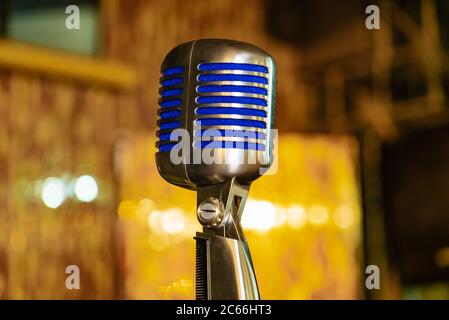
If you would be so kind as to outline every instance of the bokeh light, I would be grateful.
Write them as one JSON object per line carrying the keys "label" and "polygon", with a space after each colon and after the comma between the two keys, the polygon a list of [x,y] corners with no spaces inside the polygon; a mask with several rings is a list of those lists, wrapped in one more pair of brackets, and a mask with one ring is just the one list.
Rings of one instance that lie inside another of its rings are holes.
{"label": "bokeh light", "polygon": [[293,205],[287,208],[287,218],[286,218],[288,226],[289,226],[294,229],[299,229],[303,227],[306,223],[307,222],[307,218],[305,210],[302,206],[298,205]]}
{"label": "bokeh light", "polygon": [[273,228],[276,222],[276,208],[271,202],[265,201],[248,200],[245,207],[244,212],[242,216],[241,224],[246,228],[263,232]]}
{"label": "bokeh light", "polygon": [[155,210],[154,209],[149,215],[147,219],[148,225],[151,231],[155,232],[157,233],[162,231],[162,222],[161,222],[163,214],[161,211]]}
{"label": "bokeh light", "polygon": [[80,201],[85,202],[91,202],[97,198],[98,192],[98,185],[94,177],[87,175],[83,175],[76,179],[74,190],[76,196]]}
{"label": "bokeh light", "polygon": [[171,234],[177,234],[182,232],[184,228],[185,223],[183,214],[181,210],[177,209],[169,209],[168,211],[163,214],[161,220],[162,224],[162,228],[166,233]]}
{"label": "bokeh light", "polygon": [[333,216],[334,222],[339,228],[343,229],[347,229],[354,225],[354,213],[350,207],[346,205],[343,205],[338,207],[335,211]]}
{"label": "bokeh light", "polygon": [[58,178],[54,177],[50,177],[45,180],[42,188],[41,199],[46,206],[50,208],[54,209],[60,206],[64,202],[66,194],[65,193],[65,186],[62,180]]}
{"label": "bokeh light", "polygon": [[321,205],[316,205],[311,207],[308,211],[308,218],[309,222],[313,225],[323,225],[327,223],[328,221],[328,211],[326,207]]}

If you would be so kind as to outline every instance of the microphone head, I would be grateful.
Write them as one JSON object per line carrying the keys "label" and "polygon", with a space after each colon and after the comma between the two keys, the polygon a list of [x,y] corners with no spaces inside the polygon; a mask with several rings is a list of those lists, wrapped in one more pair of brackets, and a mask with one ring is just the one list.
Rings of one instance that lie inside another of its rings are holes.
{"label": "microphone head", "polygon": [[164,179],[173,184],[195,190],[199,187],[223,182],[235,178],[242,184],[249,184],[269,168],[273,160],[273,136],[275,101],[275,77],[276,67],[273,58],[264,51],[252,45],[239,41],[215,39],[202,39],[179,45],[168,53],[161,66],[161,82],[158,116],[157,146],[156,161],[159,172]]}

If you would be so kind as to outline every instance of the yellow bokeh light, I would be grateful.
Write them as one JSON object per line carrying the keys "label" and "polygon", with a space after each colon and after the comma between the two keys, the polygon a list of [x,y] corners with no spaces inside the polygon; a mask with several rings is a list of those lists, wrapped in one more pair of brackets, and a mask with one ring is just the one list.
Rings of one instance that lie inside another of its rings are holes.
{"label": "yellow bokeh light", "polygon": [[162,230],[162,224],[161,222],[163,214],[161,211],[155,210],[150,213],[147,220],[149,228],[154,232],[161,232]]}
{"label": "yellow bokeh light", "polygon": [[328,221],[328,211],[326,207],[321,205],[316,205],[309,208],[308,213],[308,221],[313,225],[323,225],[327,223]]}
{"label": "yellow bokeh light", "polygon": [[276,220],[276,210],[275,206],[271,202],[265,201],[248,200],[245,207],[241,222],[243,227],[248,229],[255,230],[263,232],[268,230],[274,227]]}
{"label": "yellow bokeh light", "polygon": [[135,216],[137,208],[137,204],[135,202],[126,200],[124,200],[120,202],[118,209],[118,214],[120,218],[125,220],[128,219],[133,219]]}
{"label": "yellow bokeh light", "polygon": [[164,231],[169,234],[177,234],[182,232],[184,228],[185,223],[183,214],[181,210],[177,209],[169,209],[168,211],[163,214],[161,219],[162,227],[163,231]]}
{"label": "yellow bokeh light", "polygon": [[347,205],[343,205],[341,206],[340,206],[335,210],[333,218],[334,218],[334,222],[339,228],[343,229],[347,229],[354,225],[354,213],[352,209],[348,206]]}
{"label": "yellow bokeh light", "polygon": [[307,221],[307,218],[305,210],[302,206],[298,205],[292,205],[286,209],[287,211],[287,223],[290,227],[294,229],[298,229],[303,228]]}
{"label": "yellow bokeh light", "polygon": [[287,211],[284,207],[276,205],[276,215],[274,227],[280,227],[284,225],[286,223],[287,217]]}
{"label": "yellow bokeh light", "polygon": [[155,206],[154,202],[152,200],[145,198],[141,200],[140,200],[137,207],[137,215],[138,219],[142,221],[146,221],[147,220],[150,213],[154,210]]}

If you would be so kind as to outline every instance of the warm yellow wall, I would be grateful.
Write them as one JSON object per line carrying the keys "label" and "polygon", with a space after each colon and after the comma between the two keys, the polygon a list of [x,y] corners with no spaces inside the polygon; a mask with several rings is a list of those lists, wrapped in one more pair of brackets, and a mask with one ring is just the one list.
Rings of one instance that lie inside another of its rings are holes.
{"label": "warm yellow wall", "polygon": [[[261,177],[252,184],[242,221],[251,251],[262,299],[353,299],[361,297],[360,253],[361,213],[356,171],[357,143],[348,137],[311,136],[292,134],[284,134],[279,137],[278,168],[275,174]],[[121,203],[118,210],[124,237],[124,253],[126,267],[125,284],[127,295],[132,298],[143,299],[194,299],[194,269],[195,265],[194,234],[201,229],[195,215],[196,193],[169,184],[160,177],[154,165],[154,138],[144,135],[125,142],[121,156],[123,161]],[[149,145],[150,155],[144,149]],[[179,222],[182,227],[177,231]]]}

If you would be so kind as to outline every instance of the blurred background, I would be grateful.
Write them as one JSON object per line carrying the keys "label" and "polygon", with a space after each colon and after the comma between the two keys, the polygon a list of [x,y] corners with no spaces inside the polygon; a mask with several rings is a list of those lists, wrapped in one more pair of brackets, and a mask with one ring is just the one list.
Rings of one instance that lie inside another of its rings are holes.
{"label": "blurred background", "polygon": [[[332,1],[328,0],[226,0],[216,1],[194,0],[101,0],[2,0],[0,7],[0,299],[194,299],[194,232],[200,228],[195,216],[195,193],[170,185],[159,176],[154,162],[157,103],[161,62],[170,49],[179,44],[199,38],[227,38],[249,42],[267,50],[278,64],[276,125],[279,130],[278,174],[261,178],[253,183],[243,219],[263,299],[449,299],[449,117],[447,101],[449,94],[449,1],[439,0]],[[365,289],[365,267],[374,264],[381,268],[380,290]],[[367,30],[365,8],[372,3],[380,8],[380,30]],[[80,290],[66,290],[67,265],[78,265],[81,275]],[[77,5],[80,10],[80,29],[68,30],[65,26],[67,5]]]}

